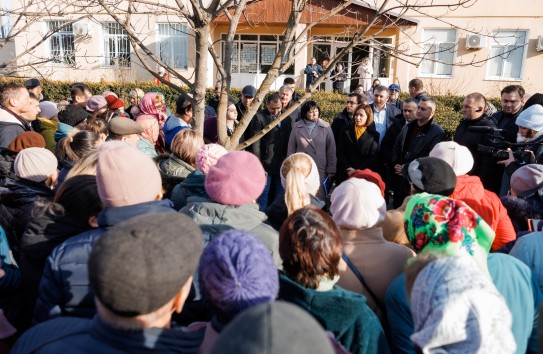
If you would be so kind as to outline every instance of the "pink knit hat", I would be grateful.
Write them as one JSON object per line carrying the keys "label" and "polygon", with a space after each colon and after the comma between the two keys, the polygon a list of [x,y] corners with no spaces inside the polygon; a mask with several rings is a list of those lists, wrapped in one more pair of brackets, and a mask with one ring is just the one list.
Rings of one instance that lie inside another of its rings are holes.
{"label": "pink knit hat", "polygon": [[196,166],[202,173],[207,174],[210,168],[216,164],[219,159],[224,155],[228,153],[226,149],[220,145],[216,144],[206,144],[200,148],[196,156]]}
{"label": "pink knit hat", "polygon": [[210,168],[205,180],[205,189],[209,196],[215,201],[221,204],[238,206],[250,203],[256,200],[262,193],[266,184],[266,175],[262,165],[256,156],[246,151],[234,151],[228,153],[219,159],[216,165]]}
{"label": "pink knit hat", "polygon": [[156,165],[151,158],[139,151],[134,147],[124,142],[118,141],[104,142],[100,147],[96,169],[96,179],[98,192],[101,200],[105,207],[120,207],[138,204],[145,202],[153,201],[162,190],[161,177]]}
{"label": "pink knit hat", "polygon": [[21,150],[17,155],[14,162],[14,171],[17,176],[26,179],[36,182],[41,182],[45,180],[56,171],[58,163],[57,159],[53,153],[46,149],[36,147],[32,147]]}

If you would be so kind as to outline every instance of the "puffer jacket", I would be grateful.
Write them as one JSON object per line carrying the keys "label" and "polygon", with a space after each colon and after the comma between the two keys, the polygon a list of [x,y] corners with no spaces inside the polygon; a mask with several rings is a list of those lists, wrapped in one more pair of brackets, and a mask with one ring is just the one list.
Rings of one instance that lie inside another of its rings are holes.
{"label": "puffer jacket", "polygon": [[279,253],[279,242],[278,233],[270,226],[265,223],[268,217],[264,213],[259,211],[258,204],[252,203],[239,206],[222,205],[218,203],[205,201],[194,201],[189,200],[189,203],[179,211],[189,216],[199,225],[227,225],[234,228],[252,232],[256,236],[265,244],[272,254],[276,265],[280,267],[282,263]]}
{"label": "puffer jacket", "polygon": [[457,176],[457,183],[451,198],[464,201],[467,204],[495,231],[496,236],[490,250],[494,251],[503,247],[508,243],[516,239],[516,233],[509,217],[507,211],[496,194],[488,190],[484,189],[483,185],[479,177],[475,176],[464,175],[462,176]]}
{"label": "puffer jacket", "polygon": [[173,188],[178,184],[184,180],[191,172],[195,171],[195,167],[191,166],[191,165],[172,154],[168,155],[164,155],[156,157],[158,168],[162,178],[162,184],[165,191],[164,195],[166,198],[170,198]]}
{"label": "puffer jacket", "polygon": [[185,180],[173,187],[170,198],[174,205],[174,209],[179,210],[187,205],[189,198],[194,197],[200,199],[211,200],[205,189],[205,174],[198,170],[195,170],[187,176]]}
{"label": "puffer jacket", "polygon": [[71,316],[92,318],[96,312],[93,295],[89,287],[87,264],[88,259],[93,243],[111,227],[125,220],[142,215],[173,212],[170,200],[148,202],[124,207],[106,208],[98,217],[99,228],[91,230],[70,238],[54,249],[47,259],[39,288],[39,293],[34,312],[34,322],[41,322],[57,316]]}

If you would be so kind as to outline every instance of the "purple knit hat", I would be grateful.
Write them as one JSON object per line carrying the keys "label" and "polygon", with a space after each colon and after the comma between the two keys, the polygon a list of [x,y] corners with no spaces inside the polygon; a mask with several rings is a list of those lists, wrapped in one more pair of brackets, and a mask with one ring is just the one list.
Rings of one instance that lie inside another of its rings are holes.
{"label": "purple knit hat", "polygon": [[197,153],[196,158],[196,166],[202,173],[207,174],[210,168],[216,164],[219,158],[226,154],[228,152],[225,148],[220,145],[216,144],[206,144],[201,147]]}
{"label": "purple knit hat", "polygon": [[199,277],[202,292],[223,319],[228,321],[245,309],[261,303],[274,301],[278,294],[279,288],[278,272],[270,252],[263,243],[250,232],[238,230],[230,230],[223,233],[209,243],[205,249],[200,259],[199,270]]}

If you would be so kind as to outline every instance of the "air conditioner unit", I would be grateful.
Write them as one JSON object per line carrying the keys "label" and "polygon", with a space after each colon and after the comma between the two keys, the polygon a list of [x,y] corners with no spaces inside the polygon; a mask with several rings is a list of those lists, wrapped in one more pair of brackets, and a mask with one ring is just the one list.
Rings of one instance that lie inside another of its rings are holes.
{"label": "air conditioner unit", "polygon": [[537,51],[543,51],[543,35],[539,35],[537,39],[536,48]]}
{"label": "air conditioner unit", "polygon": [[466,49],[478,49],[485,48],[486,44],[486,39],[483,35],[475,34],[468,34],[466,40]]}
{"label": "air conditioner unit", "polygon": [[85,23],[77,22],[72,25],[74,35],[77,36],[90,36],[92,31],[92,27],[89,23]]}

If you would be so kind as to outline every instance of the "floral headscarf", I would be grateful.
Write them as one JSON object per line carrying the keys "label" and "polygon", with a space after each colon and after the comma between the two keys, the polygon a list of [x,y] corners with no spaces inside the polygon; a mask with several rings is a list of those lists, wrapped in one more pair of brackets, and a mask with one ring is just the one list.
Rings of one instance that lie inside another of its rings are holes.
{"label": "floral headscarf", "polygon": [[149,92],[144,95],[140,102],[139,107],[142,113],[143,114],[150,115],[154,116],[157,120],[161,130],[164,125],[167,118],[165,113],[157,108],[155,104],[156,97],[160,94],[156,92]]}
{"label": "floral headscarf", "polygon": [[466,254],[473,256],[483,263],[481,268],[486,269],[486,262],[495,234],[491,227],[464,202],[441,196],[422,193],[413,196],[407,205],[404,218],[404,225],[407,236],[415,252],[432,253],[440,255],[455,256]]}

